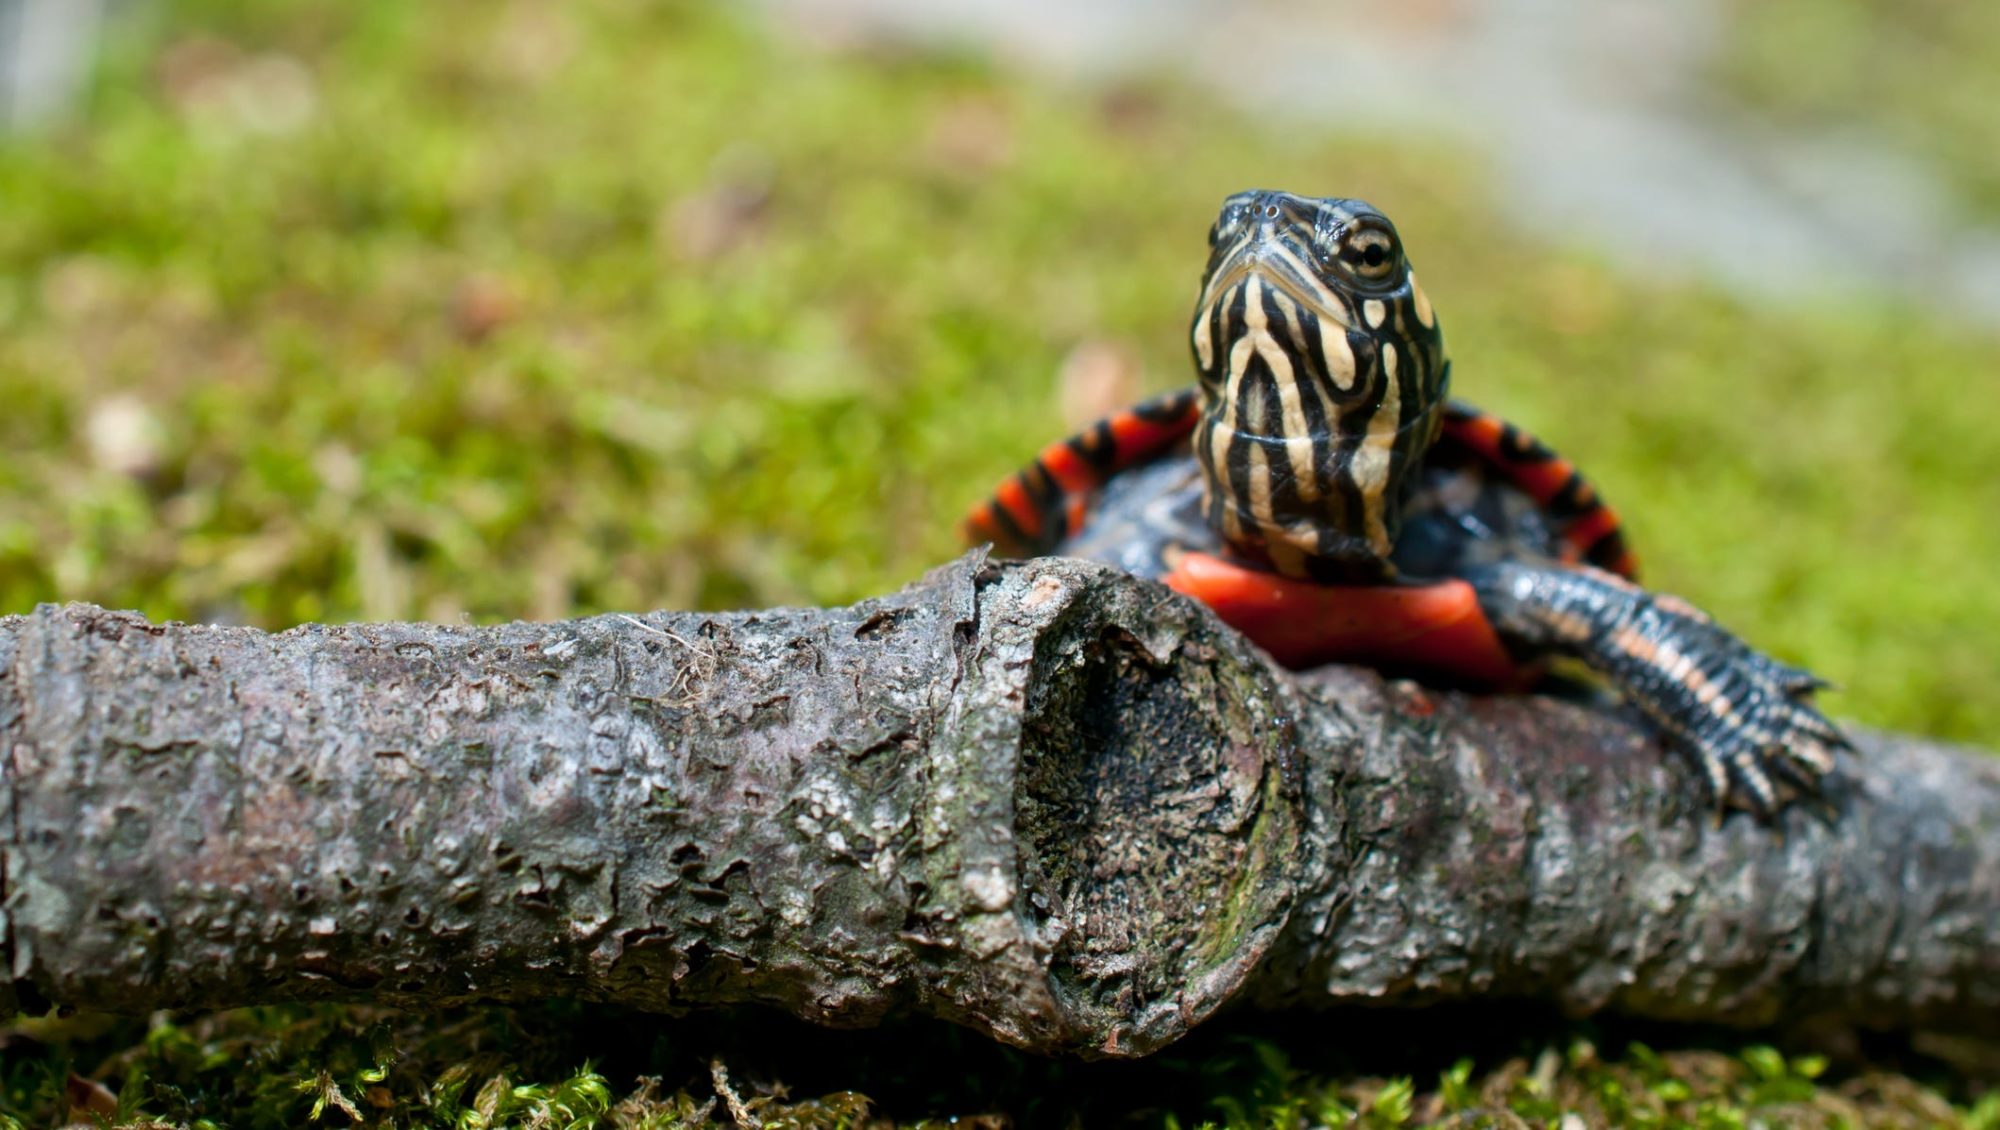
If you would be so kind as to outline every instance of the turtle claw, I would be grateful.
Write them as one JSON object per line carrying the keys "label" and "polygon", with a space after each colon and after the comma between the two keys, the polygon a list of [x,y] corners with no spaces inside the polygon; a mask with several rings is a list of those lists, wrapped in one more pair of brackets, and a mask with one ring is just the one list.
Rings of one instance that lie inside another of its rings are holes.
{"label": "turtle claw", "polygon": [[1778,803],[1777,788],[1763,764],[1754,756],[1739,750],[1731,759],[1730,778],[1738,786],[1733,795],[1746,802],[1747,806],[1761,819],[1768,819],[1775,810]]}
{"label": "turtle claw", "polygon": [[1808,697],[1817,691],[1835,689],[1834,683],[1808,670],[1800,668],[1774,664],[1781,672],[1780,681],[1786,692],[1796,698]]}
{"label": "turtle claw", "polygon": [[1813,692],[1828,683],[1794,668],[1784,667],[1738,643],[1740,651],[1726,669],[1711,676],[1736,683],[1735,708],[1724,714],[1704,710],[1694,717],[1663,718],[1699,761],[1718,811],[1740,807],[1767,822],[1794,799],[1820,796],[1823,779],[1834,771],[1837,752],[1851,748],[1851,743],[1813,702]]}

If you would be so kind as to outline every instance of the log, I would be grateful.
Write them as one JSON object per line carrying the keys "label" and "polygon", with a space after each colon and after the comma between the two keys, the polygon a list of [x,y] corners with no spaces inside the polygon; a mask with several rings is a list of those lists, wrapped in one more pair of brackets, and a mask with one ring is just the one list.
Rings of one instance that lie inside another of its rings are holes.
{"label": "log", "polygon": [[934,1014],[1039,1051],[1127,1057],[1157,1050],[1224,1006],[1416,1005],[1475,997],[1534,997],[1589,1011],[1739,1024],[1822,1016],[1854,1024],[1992,1033],[2000,1016],[2000,763],[1967,751],[1869,733],[1835,774],[1823,810],[1794,805],[1773,824],[1709,814],[1695,773],[1627,710],[1539,697],[1446,693],[1352,669],[1286,673],[1199,607],[1155,585],[1079,560],[994,563],[975,552],[895,594],[845,608],[601,616],[559,623],[306,625],[286,632],[166,623],[78,604],[0,619],[0,1014],[55,1006],[126,1012],[358,997],[415,1007],[570,995],[664,1011],[759,1001],[829,1025],[869,1025],[894,1012]]}

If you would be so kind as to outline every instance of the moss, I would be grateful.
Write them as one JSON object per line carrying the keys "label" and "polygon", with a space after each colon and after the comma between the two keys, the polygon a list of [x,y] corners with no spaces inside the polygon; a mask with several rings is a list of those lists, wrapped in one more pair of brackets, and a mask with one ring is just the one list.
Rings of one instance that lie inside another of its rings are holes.
{"label": "moss", "polygon": [[[1908,1077],[1736,1041],[1662,1051],[1606,1030],[1577,1030],[1521,1010],[1442,1022],[1374,1013],[1339,1013],[1297,1024],[1226,1022],[1146,1063],[1095,1066],[1039,1060],[1000,1050],[975,1036],[924,1025],[866,1034],[829,1034],[745,1013],[720,1024],[676,1022],[609,1009],[553,1004],[414,1017],[378,1009],[313,1007],[247,1010],[188,1019],[37,1021],[15,1026],[0,1075],[0,1126],[60,1124],[67,1072],[83,1072],[110,1101],[105,1113],[120,1126],[290,1126],[616,1128],[730,1127],[732,1101],[765,1128],[815,1127],[1066,1125],[1443,1127],[1555,1125],[1571,1114],[1591,1126],[2000,1126],[2000,1097],[1955,1103]],[[865,1084],[880,1097],[825,1085],[835,1077]],[[1402,1075],[1379,1073],[1386,1059],[1409,1065]]]}
{"label": "moss", "polygon": [[1787,659],[1808,660],[1847,689],[1832,707],[1870,723],[2000,741],[2000,591],[1983,582],[1999,550],[2000,403],[1975,395],[1994,359],[1993,341],[1878,303],[1773,314],[1690,287],[1614,276],[1581,248],[1521,242],[1484,201],[1481,170],[1439,150],[1253,127],[1174,87],[1050,91],[963,61],[828,57],[764,38],[696,6],[447,4],[422,21],[387,0],[311,8],[181,0],[104,80],[90,116],[72,130],[0,151],[0,389],[11,409],[0,421],[0,605],[84,598],[167,616],[288,624],[302,619],[557,616],[615,608],[843,601],[891,586],[952,551],[955,515],[1064,422],[1054,375],[1065,352],[1087,340],[1129,342],[1151,387],[1188,379],[1183,327],[1206,222],[1220,195],[1249,183],[1356,192],[1397,215],[1450,332],[1461,394],[1506,411],[1580,459],[1626,515],[1656,584],[1687,593]]}
{"label": "moss", "polygon": [[[2000,743],[2000,589],[1985,583],[2000,552],[2000,402],[1988,395],[1995,344],[1916,310],[1871,303],[1778,312],[1608,271],[1585,247],[1524,241],[1493,210],[1482,169],[1439,147],[1245,123],[1173,84],[1051,90],[973,61],[889,52],[832,56],[766,37],[709,7],[621,0],[304,4],[164,0],[115,52],[80,122],[0,149],[0,609],[65,598],[276,627],[307,619],[556,617],[613,609],[847,601],[892,586],[953,551],[955,515],[1065,422],[1055,372],[1079,343],[1123,343],[1156,389],[1189,379],[1183,327],[1211,209],[1226,192],[1256,184],[1364,195],[1398,218],[1453,342],[1459,392],[1512,415],[1579,459],[1626,515],[1655,583],[1693,597],[1759,642],[1844,684],[1832,708],[1871,723]],[[1943,1110],[1936,1092],[1852,1064],[1835,1084],[1767,1075],[1737,1048],[1609,1057],[1481,1052],[1459,1077],[1415,1065],[1296,1064],[1331,1039],[1318,1020],[1269,1039],[1223,1030],[1138,1069],[1041,1064],[931,1029],[863,1045],[903,1065],[821,1080],[802,1029],[744,1052],[732,1020],[588,1022],[553,1007],[413,1019],[360,1010],[269,1010],[132,1025],[91,1018],[7,1030],[0,1111],[36,1126],[57,1122],[64,1071],[118,1084],[120,1118],[252,1126],[360,1120],[381,1125],[693,1125],[714,1117],[711,1053],[765,1058],[767,1073],[740,1088],[768,1123],[861,1125],[863,1090],[899,1119],[1008,1110],[1027,1121],[1361,1119],[1374,1126],[1590,1110],[1722,1124],[1841,1111]],[[1375,1045],[1382,1021],[1345,1021],[1333,1043]],[[1462,1031],[1427,1035],[1449,1062],[1469,1053]],[[779,1096],[781,1083],[835,1096],[814,1104]],[[1939,135],[1985,127],[1938,113]]]}

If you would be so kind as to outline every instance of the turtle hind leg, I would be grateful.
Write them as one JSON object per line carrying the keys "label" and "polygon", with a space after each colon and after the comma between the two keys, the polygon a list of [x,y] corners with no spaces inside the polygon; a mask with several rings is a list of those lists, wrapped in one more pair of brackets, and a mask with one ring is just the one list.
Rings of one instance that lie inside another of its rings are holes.
{"label": "turtle hind leg", "polygon": [[1812,693],[1826,684],[1815,676],[1759,652],[1679,598],[1645,591],[1615,575],[1594,569],[1506,562],[1475,569],[1467,577],[1501,639],[1528,655],[1566,655],[1577,659],[1608,681],[1697,759],[1718,805],[1738,805],[1767,818],[1792,797],[1816,794],[1847,739],[1813,704]]}

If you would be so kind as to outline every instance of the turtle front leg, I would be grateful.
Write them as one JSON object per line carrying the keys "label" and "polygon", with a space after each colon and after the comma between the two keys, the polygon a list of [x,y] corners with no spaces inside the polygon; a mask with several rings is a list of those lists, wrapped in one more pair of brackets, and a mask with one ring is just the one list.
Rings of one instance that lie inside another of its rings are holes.
{"label": "turtle front leg", "polygon": [[1767,817],[1791,794],[1817,792],[1821,778],[1833,769],[1833,751],[1849,745],[1838,729],[1817,710],[1811,697],[1825,682],[1757,651],[1682,599],[1649,592],[1601,570],[1506,562],[1482,567],[1468,574],[1482,608],[1504,642],[1528,655],[1568,655],[1600,674],[1698,759],[1718,804],[1737,803]]}

